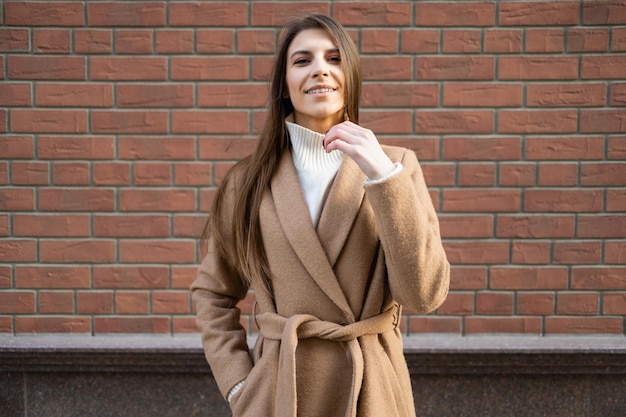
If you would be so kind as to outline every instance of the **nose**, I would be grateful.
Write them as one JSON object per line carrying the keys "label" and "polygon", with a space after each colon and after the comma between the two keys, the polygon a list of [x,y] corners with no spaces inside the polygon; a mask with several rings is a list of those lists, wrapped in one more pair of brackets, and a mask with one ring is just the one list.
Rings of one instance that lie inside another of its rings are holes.
{"label": "nose", "polygon": [[324,76],[328,76],[329,75],[328,64],[324,59],[316,59],[313,63],[311,70],[312,70],[312,77]]}

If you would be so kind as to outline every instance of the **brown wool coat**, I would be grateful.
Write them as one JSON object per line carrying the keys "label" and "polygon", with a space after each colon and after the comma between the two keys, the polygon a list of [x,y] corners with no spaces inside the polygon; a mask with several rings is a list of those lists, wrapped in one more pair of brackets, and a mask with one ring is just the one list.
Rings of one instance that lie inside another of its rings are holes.
{"label": "brown wool coat", "polygon": [[[269,294],[259,282],[251,283],[258,303],[256,321],[261,330],[251,359],[248,351],[245,332],[239,324],[238,301],[246,296],[248,288],[241,283],[233,267],[231,247],[223,254],[217,253],[212,240],[192,288],[205,354],[224,397],[237,382],[246,379],[242,389],[231,400],[234,417],[411,417],[415,415],[410,378],[403,354],[401,334],[397,327],[400,304],[418,313],[427,313],[438,307],[446,297],[449,283],[449,265],[441,243],[438,221],[415,154],[403,148],[383,147],[393,161],[403,163],[403,171],[383,182],[364,185],[365,176],[353,160],[345,157],[325,203],[317,229],[313,228],[290,154],[286,152],[262,201],[260,219],[263,241],[272,274],[273,294]],[[233,199],[228,197],[223,211],[225,236],[231,235],[228,213],[232,212]],[[235,179],[227,184],[229,197],[238,191]]]}

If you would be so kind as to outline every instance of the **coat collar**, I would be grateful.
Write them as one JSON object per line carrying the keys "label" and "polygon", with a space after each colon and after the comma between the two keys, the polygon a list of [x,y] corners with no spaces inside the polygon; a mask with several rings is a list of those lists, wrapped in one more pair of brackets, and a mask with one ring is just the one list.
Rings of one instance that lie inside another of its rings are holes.
{"label": "coat collar", "polygon": [[354,315],[333,271],[333,267],[344,245],[362,203],[364,192],[363,184],[365,176],[354,162],[348,156],[344,158],[323,208],[317,231],[314,229],[297,176],[290,152],[285,152],[271,181],[271,192],[276,211],[283,230],[299,259],[317,284],[325,293],[344,313],[350,321],[354,321]]}

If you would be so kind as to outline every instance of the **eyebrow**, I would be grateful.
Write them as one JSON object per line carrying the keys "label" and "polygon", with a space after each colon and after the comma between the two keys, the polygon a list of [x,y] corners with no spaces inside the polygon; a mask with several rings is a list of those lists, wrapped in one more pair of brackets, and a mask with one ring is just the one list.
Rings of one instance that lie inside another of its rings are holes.
{"label": "eyebrow", "polygon": [[[297,55],[300,54],[307,55],[311,55],[311,52],[307,50],[297,50],[299,51],[294,51],[290,56],[290,58],[292,58]],[[339,49],[337,48],[333,48],[328,50],[327,49],[326,53],[330,53],[339,52]]]}

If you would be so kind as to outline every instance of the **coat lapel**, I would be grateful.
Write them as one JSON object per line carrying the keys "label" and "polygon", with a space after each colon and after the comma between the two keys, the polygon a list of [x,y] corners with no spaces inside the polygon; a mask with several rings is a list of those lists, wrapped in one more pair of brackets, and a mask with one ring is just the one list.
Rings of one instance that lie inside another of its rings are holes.
{"label": "coat lapel", "polygon": [[353,322],[354,317],[350,307],[340,287],[327,256],[311,221],[290,152],[285,152],[281,159],[279,166],[271,181],[271,192],[276,211],[283,230],[287,238],[301,262],[318,285],[324,292],[346,315]]}
{"label": "coat lapel", "polygon": [[352,159],[345,156],[331,188],[321,214],[317,230],[317,234],[326,252],[329,262],[334,266],[344,245],[359,211],[364,197],[364,183],[366,176]]}

